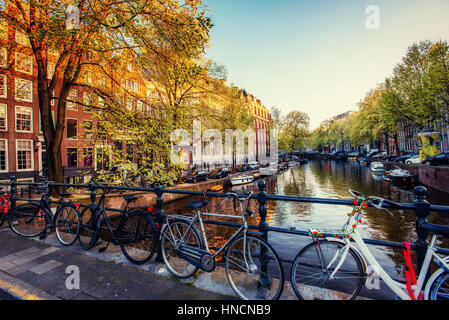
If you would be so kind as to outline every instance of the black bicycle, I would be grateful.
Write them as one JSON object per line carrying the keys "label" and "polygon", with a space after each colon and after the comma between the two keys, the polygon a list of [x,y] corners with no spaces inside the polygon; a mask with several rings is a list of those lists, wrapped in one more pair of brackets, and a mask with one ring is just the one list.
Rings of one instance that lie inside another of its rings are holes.
{"label": "black bicycle", "polygon": [[[99,241],[101,231],[108,231],[111,237],[106,247],[99,248],[99,252],[105,252],[111,242],[115,245],[119,245],[126,258],[132,263],[140,265],[150,261],[156,251],[157,243],[157,237],[155,236],[156,226],[146,209],[142,207],[130,208],[129,204],[137,200],[137,196],[122,196],[126,202],[125,210],[121,210],[122,214],[117,227],[106,212],[105,203],[106,193],[110,190],[106,187],[96,185],[103,190],[100,200],[98,205],[95,201],[81,211],[81,225],[80,234],[78,238],[80,246],[85,250],[93,248]],[[102,225],[106,225],[105,229]]]}
{"label": "black bicycle", "polygon": [[50,233],[54,231],[59,242],[66,246],[73,244],[76,240],[79,234],[81,217],[77,206],[70,202],[64,202],[63,198],[70,194],[61,193],[61,197],[54,215],[51,206],[52,202],[50,196],[51,189],[48,181],[37,186],[36,191],[37,194],[43,193],[39,202],[29,202],[18,206],[9,212],[8,217],[9,226],[13,232],[20,236],[28,238],[39,236],[42,240]]}

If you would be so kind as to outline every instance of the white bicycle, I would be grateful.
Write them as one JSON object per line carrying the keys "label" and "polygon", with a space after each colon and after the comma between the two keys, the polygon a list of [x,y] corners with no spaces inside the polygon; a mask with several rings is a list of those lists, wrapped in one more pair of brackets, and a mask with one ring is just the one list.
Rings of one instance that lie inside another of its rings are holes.
{"label": "white bicycle", "polygon": [[[390,206],[400,208],[401,206],[395,202],[376,197],[366,197],[356,191],[350,190],[350,193],[356,198],[354,210],[349,214],[347,222],[340,231],[332,237],[324,237],[323,233],[315,229],[310,229],[309,232],[314,240],[301,250],[294,261],[291,272],[291,281],[293,289],[299,299],[310,300],[352,300],[358,296],[364,282],[368,277],[368,263],[370,266],[370,270],[374,270],[379,278],[402,300],[411,300],[423,295],[425,300],[449,300],[449,256],[444,256],[437,254],[436,241],[438,235],[449,239],[449,226],[442,226],[423,222],[420,226],[433,235],[428,247],[418,279],[407,285],[392,279],[381,266],[367,247],[356,227],[362,222],[363,209],[368,207],[368,200],[374,208],[388,210],[382,205],[386,204]],[[425,285],[425,281],[432,259],[440,268],[433,273]]]}

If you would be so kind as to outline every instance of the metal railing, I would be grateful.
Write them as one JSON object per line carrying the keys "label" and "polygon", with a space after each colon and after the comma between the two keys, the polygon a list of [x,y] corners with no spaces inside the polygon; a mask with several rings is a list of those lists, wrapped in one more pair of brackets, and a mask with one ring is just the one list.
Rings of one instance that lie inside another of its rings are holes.
{"label": "metal railing", "polygon": [[[265,192],[266,184],[264,180],[258,182],[259,193],[251,195],[251,198],[257,201],[259,205],[258,213],[260,217],[260,221],[258,225],[249,225],[249,228],[254,229],[259,231],[264,239],[268,239],[268,232],[276,232],[304,236],[309,236],[309,232],[305,230],[300,230],[275,227],[269,226],[266,220],[267,216],[267,200],[324,204],[326,205],[349,206],[354,206],[353,200],[346,200],[272,195]],[[221,193],[166,189],[161,186],[154,188],[122,187],[101,185],[92,182],[88,184],[71,184],[49,183],[50,187],[82,189],[88,189],[90,198],[92,204],[96,204],[97,194],[97,190],[112,190],[121,191],[154,193],[156,196],[156,205],[157,211],[155,215],[156,221],[162,225],[166,216],[163,197],[164,194],[176,194],[190,196],[204,196],[222,198],[227,197],[226,193]],[[416,200],[412,203],[401,203],[399,209],[410,211],[414,211],[416,218],[416,225],[417,241],[411,246],[413,250],[417,250],[418,266],[420,270],[426,253],[429,234],[421,225],[426,222],[431,212],[449,213],[449,206],[433,205],[426,201],[427,189],[421,186],[414,189]],[[15,209],[17,201],[37,201],[18,197],[17,186],[27,186],[40,185],[36,183],[17,183],[16,178],[12,176],[9,183],[0,183],[0,185],[6,185],[10,187],[11,199],[11,210]],[[363,239],[367,244],[397,248],[405,248],[403,243],[382,240],[368,239]],[[242,225],[237,223],[211,220],[209,219],[204,223],[232,227],[239,227]],[[439,248],[436,252],[449,255],[449,249]],[[115,208],[104,208],[108,211],[122,212]],[[161,257],[159,253],[156,261],[162,261]],[[285,259],[281,259],[282,261],[292,263],[292,261]],[[325,237],[334,235],[324,233]]]}

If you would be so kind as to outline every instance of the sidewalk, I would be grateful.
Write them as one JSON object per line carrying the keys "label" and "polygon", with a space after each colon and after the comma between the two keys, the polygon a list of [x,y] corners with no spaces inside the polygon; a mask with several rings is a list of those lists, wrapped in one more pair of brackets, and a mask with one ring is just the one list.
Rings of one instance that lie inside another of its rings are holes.
{"label": "sidewalk", "polygon": [[[58,246],[52,235],[45,241],[34,239],[25,239],[17,236],[9,228],[3,227],[0,231],[0,288],[19,299],[34,300],[123,300],[223,300],[236,299],[231,296],[218,294],[192,286],[189,282],[184,283],[169,277],[161,276],[147,270],[151,268],[157,272],[162,268],[160,264],[153,263],[149,266],[133,266],[128,264],[112,244],[105,253],[99,254],[97,247],[88,252],[81,251],[76,243],[69,248]],[[78,266],[80,273],[80,289],[69,290],[66,286],[66,281],[74,272],[65,273],[68,266]],[[97,257],[101,255],[105,257],[101,259]]]}

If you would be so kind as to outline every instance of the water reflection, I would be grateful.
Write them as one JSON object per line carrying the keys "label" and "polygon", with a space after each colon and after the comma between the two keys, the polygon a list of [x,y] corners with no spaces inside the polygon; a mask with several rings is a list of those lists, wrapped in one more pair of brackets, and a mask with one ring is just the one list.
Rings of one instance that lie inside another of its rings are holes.
{"label": "water reflection", "polygon": [[[290,169],[278,175],[266,179],[266,192],[270,194],[324,198],[351,199],[347,189],[355,189],[367,195],[372,195],[386,198],[398,202],[413,202],[415,198],[413,188],[407,189],[394,186],[383,180],[381,176],[372,174],[370,169],[355,162],[323,161],[310,161],[307,165]],[[318,227],[325,230],[336,230],[344,224],[349,207],[317,204],[276,201],[267,201],[267,220],[270,225],[285,228],[295,228],[299,230],[306,230],[312,227]],[[359,230],[364,237],[369,238],[401,242],[406,241],[414,242],[416,240],[415,225],[416,216],[413,211],[392,210],[393,217],[386,212],[371,208],[366,210],[364,221]],[[270,232],[269,239],[281,257],[293,259],[300,249],[311,240],[306,237],[295,236]],[[377,259],[391,273],[394,269],[398,275],[402,275],[403,256],[401,250],[371,246]],[[217,247],[223,245],[235,231],[235,228],[210,225],[206,225],[206,232],[209,240]],[[209,198],[207,212],[239,214],[238,203],[234,200],[224,201],[218,198]],[[189,201],[200,199],[202,197],[191,197],[164,206],[164,210],[168,213],[189,214],[187,207]],[[430,189],[427,198],[430,203],[442,205],[449,205],[449,197],[443,193]],[[442,214],[432,214],[429,218],[430,222],[449,225],[449,216]],[[234,192],[258,192],[256,181],[250,185],[233,188]],[[250,210],[258,212],[258,203],[253,199],[250,203]],[[256,225],[260,222],[257,214],[247,222]],[[448,240],[438,242],[441,247],[449,247]],[[234,222],[242,222],[238,219],[217,219]]]}

